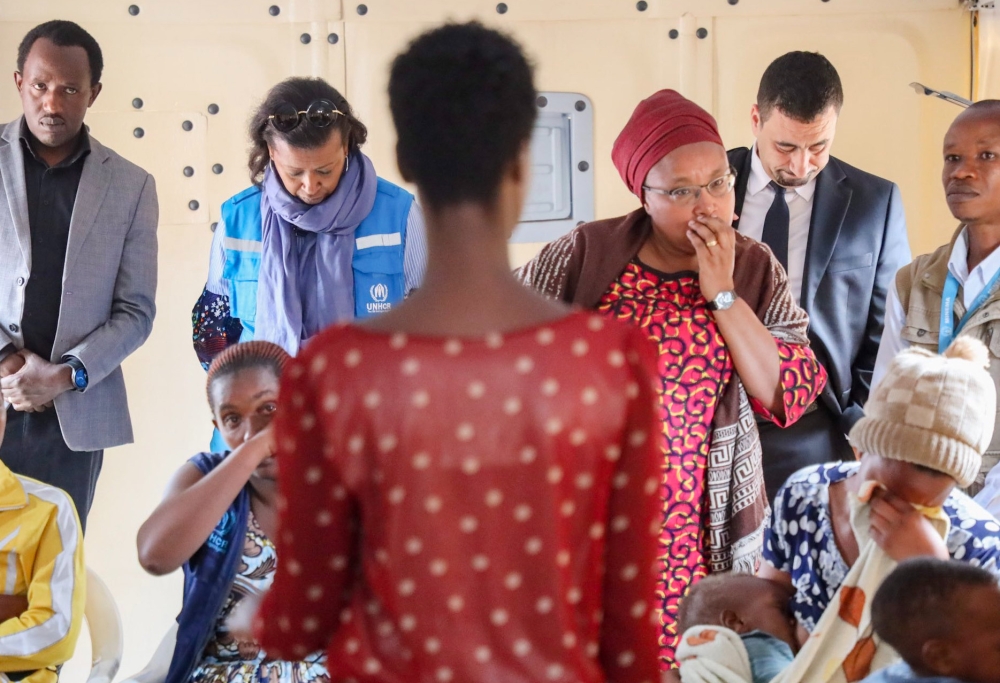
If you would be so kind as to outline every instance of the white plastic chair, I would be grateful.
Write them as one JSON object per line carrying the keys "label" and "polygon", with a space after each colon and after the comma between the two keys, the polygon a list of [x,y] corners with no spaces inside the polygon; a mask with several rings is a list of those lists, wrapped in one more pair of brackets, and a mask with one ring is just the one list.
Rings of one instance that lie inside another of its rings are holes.
{"label": "white plastic chair", "polygon": [[85,616],[92,644],[92,667],[87,683],[111,683],[120,666],[123,652],[123,631],[121,618],[113,596],[107,586],[92,569],[88,568],[85,607]]}
{"label": "white plastic chair", "polygon": [[167,675],[176,643],[178,624],[174,622],[161,641],[148,664],[142,671],[120,681],[118,683],[163,683]]}

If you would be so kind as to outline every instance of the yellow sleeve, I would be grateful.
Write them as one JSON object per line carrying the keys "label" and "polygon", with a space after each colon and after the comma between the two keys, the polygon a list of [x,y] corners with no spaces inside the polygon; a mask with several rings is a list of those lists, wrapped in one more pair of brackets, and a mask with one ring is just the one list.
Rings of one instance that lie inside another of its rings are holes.
{"label": "yellow sleeve", "polygon": [[26,493],[38,499],[40,505],[48,507],[49,514],[37,516],[44,525],[34,552],[34,561],[27,589],[28,609],[18,617],[0,623],[0,671],[22,671],[40,669],[66,662],[73,654],[83,619],[86,594],[86,574],[83,553],[83,537],[75,507],[67,494],[56,488],[35,482],[24,481]]}

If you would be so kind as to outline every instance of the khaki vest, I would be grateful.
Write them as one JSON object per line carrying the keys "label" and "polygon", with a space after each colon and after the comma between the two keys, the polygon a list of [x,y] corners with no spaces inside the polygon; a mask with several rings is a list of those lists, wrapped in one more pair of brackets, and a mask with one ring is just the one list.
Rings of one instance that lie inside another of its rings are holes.
{"label": "khaki vest", "polygon": [[[938,349],[942,295],[948,272],[947,266],[955,242],[961,232],[960,227],[950,242],[930,254],[920,256],[897,272],[895,284],[906,317],[900,337],[910,344],[937,353]],[[991,358],[989,371],[1000,394],[1000,291],[995,291],[960,332],[960,336],[971,336],[980,340],[988,347]],[[979,476],[966,492],[973,496],[982,488],[986,474],[1000,461],[1000,419],[996,419],[992,440],[984,457]],[[955,315],[959,319],[966,313],[961,286],[955,302]],[[1000,401],[998,401],[998,418],[1000,418]]]}

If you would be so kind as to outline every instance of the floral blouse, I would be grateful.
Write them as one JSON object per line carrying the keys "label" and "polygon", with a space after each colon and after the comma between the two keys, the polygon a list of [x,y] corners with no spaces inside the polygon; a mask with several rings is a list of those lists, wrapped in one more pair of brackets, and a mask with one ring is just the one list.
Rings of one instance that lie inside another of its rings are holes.
{"label": "floral blouse", "polygon": [[[850,570],[835,543],[829,508],[829,486],[856,474],[860,466],[859,462],[838,462],[804,468],[789,478],[776,495],[765,535],[764,559],[775,568],[790,575],[796,591],[792,601],[792,609],[801,625],[811,632]],[[946,541],[951,557],[1000,574],[1000,522],[961,491],[954,489],[942,507],[950,519],[950,529]]]}

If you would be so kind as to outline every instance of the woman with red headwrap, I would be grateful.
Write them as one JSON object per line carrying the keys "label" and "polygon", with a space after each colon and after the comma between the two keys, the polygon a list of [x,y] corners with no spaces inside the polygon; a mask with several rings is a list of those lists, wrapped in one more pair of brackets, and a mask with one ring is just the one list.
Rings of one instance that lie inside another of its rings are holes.
{"label": "woman with red headwrap", "polygon": [[786,274],[766,246],[733,230],[735,176],[712,116],[673,90],[662,90],[640,103],[613,146],[612,159],[629,189],[642,201],[642,207],[625,216],[582,225],[549,245],[518,273],[523,281],[549,295],[640,326],[658,346],[662,427],[664,522],[660,548],[663,569],[658,598],[663,605],[661,655],[665,666],[673,666],[678,602],[693,582],[710,573],[733,571],[753,573],[759,563],[767,502],[764,490],[760,444],[755,418],[786,426],[797,420],[816,399],[826,383],[825,372],[812,353],[806,334],[808,317],[791,296]]}

